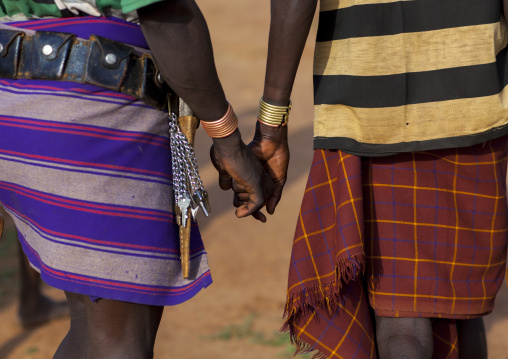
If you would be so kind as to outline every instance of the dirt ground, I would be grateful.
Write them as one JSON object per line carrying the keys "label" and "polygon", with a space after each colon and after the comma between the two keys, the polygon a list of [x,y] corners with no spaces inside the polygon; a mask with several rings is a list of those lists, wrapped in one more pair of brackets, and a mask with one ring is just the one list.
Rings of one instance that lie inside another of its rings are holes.
{"label": "dirt ground", "polygon": [[[292,237],[311,159],[312,137],[312,45],[316,28],[315,24],[305,51],[292,95],[293,107],[289,129],[292,160],[290,165],[289,178],[282,200],[274,216],[269,217],[267,224],[260,224],[251,218],[239,220],[234,215],[231,194],[225,194],[217,187],[217,176],[208,159],[208,149],[211,142],[201,130],[197,133],[197,149],[200,172],[210,195],[213,211],[210,218],[200,217],[199,221],[209,258],[214,284],[183,305],[165,309],[156,344],[155,358],[208,359],[275,359],[292,357],[292,350],[287,335],[279,334],[286,289],[286,281]],[[228,98],[239,116],[240,128],[246,142],[252,137],[258,100],[262,94],[269,23],[269,2],[256,0],[229,1],[221,0],[208,1],[198,0],[210,28],[218,70]],[[50,359],[58,344],[67,331],[69,323],[67,318],[56,320],[34,330],[23,331],[17,319],[18,273],[14,229],[10,226],[0,244],[0,359]],[[499,296],[494,313],[486,318],[490,359],[508,359],[508,290],[505,285]],[[45,286],[44,291],[54,298],[64,298],[62,292]]]}

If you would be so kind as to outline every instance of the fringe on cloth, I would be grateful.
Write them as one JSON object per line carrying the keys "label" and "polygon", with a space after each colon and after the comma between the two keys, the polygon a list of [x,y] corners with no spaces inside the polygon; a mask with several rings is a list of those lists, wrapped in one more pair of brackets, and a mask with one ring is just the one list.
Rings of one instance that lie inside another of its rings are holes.
{"label": "fringe on cloth", "polygon": [[[294,324],[299,322],[302,316],[307,316],[313,313],[316,307],[325,311],[330,318],[335,313],[340,304],[344,302],[343,295],[340,293],[341,289],[351,281],[356,279],[364,273],[365,265],[365,258],[364,254],[350,256],[339,260],[335,266],[335,277],[333,281],[325,284],[312,286],[298,291],[290,295],[287,299],[283,316],[286,319],[280,331],[285,333],[289,331],[291,343],[297,347],[294,356],[311,352],[315,350],[314,346],[300,339],[294,328]],[[312,359],[325,359],[329,358],[323,353],[319,352],[314,355]]]}

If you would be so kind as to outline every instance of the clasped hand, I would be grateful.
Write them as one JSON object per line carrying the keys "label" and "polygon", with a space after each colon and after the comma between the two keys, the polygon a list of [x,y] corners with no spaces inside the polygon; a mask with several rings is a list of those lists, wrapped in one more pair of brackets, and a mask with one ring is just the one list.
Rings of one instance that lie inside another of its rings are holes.
{"label": "clasped hand", "polygon": [[219,185],[222,190],[233,189],[234,193],[233,205],[237,207],[236,216],[240,218],[251,215],[261,222],[266,222],[266,217],[260,210],[265,205],[269,214],[273,214],[282,194],[283,188],[286,182],[289,159],[289,151],[287,143],[287,127],[275,128],[263,125],[258,122],[255,135],[253,140],[247,147],[243,142],[238,130],[227,138],[215,139],[210,154],[212,162],[219,173]]}

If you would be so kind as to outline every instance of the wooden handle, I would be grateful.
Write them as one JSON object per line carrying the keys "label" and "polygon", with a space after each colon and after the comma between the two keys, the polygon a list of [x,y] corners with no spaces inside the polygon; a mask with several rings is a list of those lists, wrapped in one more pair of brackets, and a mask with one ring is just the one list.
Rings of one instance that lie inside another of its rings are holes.
{"label": "wooden handle", "polygon": [[195,136],[196,130],[199,124],[199,120],[194,116],[179,116],[178,119],[179,125],[182,132],[186,137],[191,146],[194,146]]}
{"label": "wooden handle", "polygon": [[[190,259],[190,245],[191,219],[191,213],[190,208],[187,211],[187,216],[186,227],[180,226],[179,231],[180,241],[181,261],[183,278],[187,279],[189,277]],[[186,137],[191,146],[194,146],[195,133],[197,128],[199,124],[199,120],[194,116],[180,116],[178,119],[179,125],[182,132]]]}
{"label": "wooden handle", "polygon": [[188,218],[186,222],[186,227],[180,226],[179,229],[181,258],[182,272],[183,278],[185,279],[189,278],[190,260],[190,244],[191,222],[191,217],[190,208],[187,211]]}

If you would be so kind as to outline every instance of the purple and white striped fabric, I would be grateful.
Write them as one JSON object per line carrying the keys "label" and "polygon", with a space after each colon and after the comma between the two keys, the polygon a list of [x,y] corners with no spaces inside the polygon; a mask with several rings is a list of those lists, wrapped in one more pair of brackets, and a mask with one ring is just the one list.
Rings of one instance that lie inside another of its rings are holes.
{"label": "purple and white striped fabric", "polygon": [[[62,290],[103,298],[153,305],[174,305],[188,300],[212,282],[202,241],[196,223],[192,225],[190,280],[184,280],[181,271],[178,230],[173,210],[172,179],[167,114],[150,107],[132,97],[98,87],[69,82],[0,79],[0,201],[16,223],[23,248],[30,261],[47,283]],[[8,24],[20,28],[72,32],[85,39],[91,33],[146,48],[140,28],[135,25],[118,19],[85,17],[78,18],[42,20]]]}

